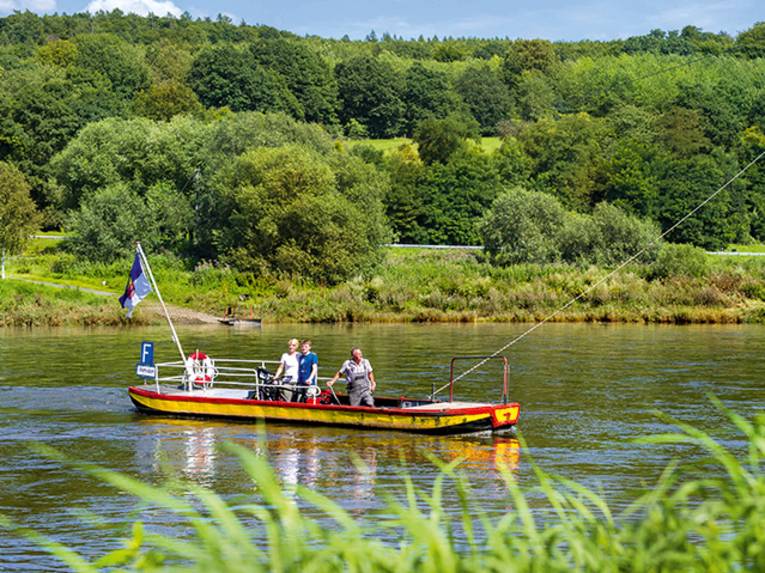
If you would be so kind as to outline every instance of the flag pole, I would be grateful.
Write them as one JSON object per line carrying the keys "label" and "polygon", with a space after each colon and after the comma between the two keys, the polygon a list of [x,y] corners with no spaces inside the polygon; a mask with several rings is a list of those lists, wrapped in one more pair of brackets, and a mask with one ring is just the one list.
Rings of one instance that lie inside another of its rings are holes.
{"label": "flag pole", "polygon": [[172,333],[172,337],[177,346],[181,356],[181,359],[185,365],[186,357],[169,313],[160,293],[159,289],[155,280],[146,256],[138,240],[136,243],[136,247],[142,263],[145,267],[163,310]]}

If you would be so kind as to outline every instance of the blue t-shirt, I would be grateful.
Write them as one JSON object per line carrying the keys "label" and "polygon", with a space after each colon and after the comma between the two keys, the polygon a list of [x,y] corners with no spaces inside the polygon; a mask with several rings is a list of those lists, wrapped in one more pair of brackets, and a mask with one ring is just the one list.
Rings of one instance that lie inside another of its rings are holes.
{"label": "blue t-shirt", "polygon": [[308,354],[300,354],[298,358],[299,362],[298,375],[298,383],[303,384],[315,384],[317,380],[308,380],[311,375],[312,367],[314,364],[318,366],[318,358],[316,354],[310,351]]}

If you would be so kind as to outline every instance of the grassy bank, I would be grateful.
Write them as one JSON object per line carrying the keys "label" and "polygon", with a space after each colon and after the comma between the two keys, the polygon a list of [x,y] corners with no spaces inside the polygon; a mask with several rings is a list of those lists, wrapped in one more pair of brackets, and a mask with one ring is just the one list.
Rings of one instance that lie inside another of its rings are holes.
{"label": "grassy bank", "polygon": [[[152,266],[167,302],[221,316],[229,306],[246,316],[251,312],[269,321],[329,322],[536,321],[546,317],[607,275],[608,269],[562,265],[518,265],[501,269],[484,262],[481,254],[473,251],[437,251],[421,249],[388,249],[382,266],[371,276],[359,277],[334,287],[322,287],[299,281],[262,277],[205,264],[188,271],[182,261],[153,255]],[[685,323],[765,322],[765,257],[708,257],[706,270],[701,276],[657,275],[657,270],[649,265],[630,266],[591,291],[553,319],[557,321],[607,321]],[[120,322],[117,299],[107,301],[91,296],[35,286],[8,283],[0,300],[0,324],[84,324]],[[9,268],[15,277],[45,281],[121,293],[131,261],[126,260],[107,265],[88,263],[37,242],[24,257],[13,260]],[[153,322],[162,319],[141,305],[135,315],[138,321]]]}
{"label": "grassy bank", "polygon": [[[84,557],[71,548],[18,526],[0,516],[0,525],[39,544],[75,571],[172,571],[389,572],[619,572],[716,572],[765,570],[765,481],[762,466],[765,455],[765,416],[751,422],[729,413],[743,439],[732,441],[749,455],[739,455],[693,427],[677,422],[677,432],[645,438],[646,443],[671,444],[681,457],[636,496],[625,511],[617,514],[601,496],[579,484],[534,467],[535,479],[521,486],[508,466],[499,468],[507,487],[508,511],[501,519],[489,519],[481,509],[480,490],[473,490],[458,470],[459,459],[447,465],[439,463],[441,471],[430,492],[418,491],[405,476],[400,491],[386,491],[387,507],[362,521],[351,516],[339,503],[298,484],[293,494],[286,490],[267,461],[265,440],[260,446],[261,455],[235,443],[227,445],[254,482],[252,491],[227,501],[208,488],[175,480],[156,487],[93,465],[73,462],[52,449],[40,448],[44,454],[97,477],[140,500],[150,516],[167,515],[164,523],[177,524],[175,535],[168,527],[145,528],[139,519],[122,547],[97,559]],[[447,508],[441,494],[446,488],[458,492],[461,509]],[[308,517],[298,507],[308,505],[323,521]]]}

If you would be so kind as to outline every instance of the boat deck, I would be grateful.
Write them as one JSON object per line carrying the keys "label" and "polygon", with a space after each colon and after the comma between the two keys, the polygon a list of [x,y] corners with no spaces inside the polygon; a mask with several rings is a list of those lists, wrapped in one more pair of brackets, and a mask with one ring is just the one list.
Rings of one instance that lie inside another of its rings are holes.
{"label": "boat deck", "polygon": [[[462,409],[490,407],[491,404],[486,403],[455,401],[451,402],[418,403],[407,399],[402,400],[387,398],[377,400],[376,408],[403,408],[409,410],[424,412],[443,412]],[[173,386],[163,385],[159,388],[159,393],[164,395],[183,398],[187,397],[238,400],[248,400],[249,389],[225,388],[219,388],[197,389],[190,391]],[[345,402],[347,396],[341,395],[341,399]]]}
{"label": "boat deck", "polygon": [[487,403],[465,402],[454,401],[456,402],[440,402],[409,407],[408,409],[422,411],[441,411],[454,410],[468,408],[473,408],[488,407],[492,405]]}

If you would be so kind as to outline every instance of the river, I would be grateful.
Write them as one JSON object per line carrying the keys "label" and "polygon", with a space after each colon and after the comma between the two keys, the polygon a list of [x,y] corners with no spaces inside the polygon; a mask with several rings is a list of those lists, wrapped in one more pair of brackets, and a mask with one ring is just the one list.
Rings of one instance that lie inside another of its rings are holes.
{"label": "river", "polygon": [[[749,416],[764,409],[765,326],[711,326],[547,324],[510,349],[510,397],[522,405],[519,428],[527,443],[523,450],[514,436],[432,437],[380,431],[268,425],[265,440],[269,458],[285,484],[302,483],[332,498],[361,519],[384,508],[383,494],[403,495],[402,473],[409,474],[417,486],[428,490],[438,472],[428,458],[430,454],[447,461],[459,456],[476,495],[476,505],[494,517],[508,511],[509,503],[497,466],[509,467],[523,483],[532,480],[532,461],[547,470],[579,481],[601,493],[616,511],[628,501],[636,488],[653,485],[675,450],[633,443],[632,439],[671,428],[655,415],[659,411],[717,434],[732,448],[741,445],[707,395],[712,393],[737,412]],[[43,442],[78,460],[88,460],[156,484],[171,472],[229,497],[251,491],[253,486],[233,456],[218,447],[229,440],[258,449],[257,426],[252,424],[159,418],[136,414],[129,401],[125,387],[138,381],[133,374],[141,340],[155,340],[157,360],[176,360],[177,352],[164,328],[0,330],[0,513],[93,557],[114,548],[138,513],[135,499],[73,469],[31,451],[29,443]],[[197,348],[217,357],[277,359],[291,336],[312,338],[320,363],[320,375],[331,375],[346,357],[352,345],[360,345],[376,370],[379,394],[421,396],[447,381],[450,356],[493,352],[528,327],[517,324],[383,325],[341,326],[309,325],[266,325],[261,329],[241,330],[218,327],[183,327],[178,330],[187,354]],[[0,530],[0,570],[37,570],[61,567],[33,544]],[[459,383],[455,393],[460,400],[498,400],[502,390],[499,369],[493,364]],[[446,487],[446,506],[457,512],[456,491]]]}

